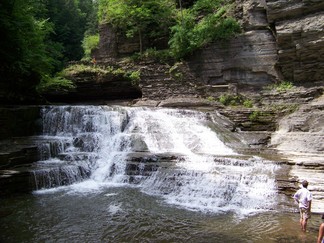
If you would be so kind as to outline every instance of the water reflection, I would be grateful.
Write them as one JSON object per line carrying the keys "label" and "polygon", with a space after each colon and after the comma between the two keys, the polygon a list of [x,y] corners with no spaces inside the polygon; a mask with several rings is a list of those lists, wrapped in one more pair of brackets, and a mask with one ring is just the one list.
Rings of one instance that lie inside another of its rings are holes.
{"label": "water reflection", "polygon": [[140,192],[138,188],[130,187],[109,188],[105,191],[97,194],[72,195],[63,191],[52,194],[45,194],[27,195],[16,198],[1,199],[1,212],[11,212],[11,214],[3,215],[0,219],[1,234],[0,242],[261,242],[315,242],[319,223],[315,215],[309,225],[310,232],[305,235],[299,229],[298,214],[294,213],[276,211],[276,210],[240,218],[234,213],[224,213],[220,214],[195,212],[175,207],[165,203],[160,197],[149,196]]}
{"label": "water reflection", "polygon": [[[45,190],[39,190],[33,194],[1,199],[0,217],[0,242],[242,242],[315,242],[318,224],[315,220],[310,222],[310,233],[305,236],[299,232],[299,216],[280,206],[280,202],[289,201],[285,196],[278,195],[274,176],[278,166],[273,163],[264,161],[259,158],[240,159],[237,154],[225,145],[212,130],[205,126],[206,118],[203,113],[187,111],[160,109],[93,107],[49,107],[44,110],[44,136],[41,145],[44,157],[39,161],[35,175],[38,188],[50,188]],[[158,152],[181,154],[177,160],[160,162],[157,158],[154,162],[157,169],[145,176],[139,174],[139,182],[135,185],[129,183],[132,175],[126,171],[126,163],[132,163],[141,170],[147,161],[126,161],[127,154],[139,152],[155,158]]]}

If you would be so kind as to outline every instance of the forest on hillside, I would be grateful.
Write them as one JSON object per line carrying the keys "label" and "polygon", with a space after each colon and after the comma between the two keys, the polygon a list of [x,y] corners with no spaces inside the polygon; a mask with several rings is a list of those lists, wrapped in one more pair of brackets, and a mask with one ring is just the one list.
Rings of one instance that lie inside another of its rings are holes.
{"label": "forest on hillside", "polygon": [[[174,59],[181,59],[196,49],[200,48],[215,39],[225,39],[240,31],[240,26],[233,17],[233,0],[91,0],[2,0],[0,4],[0,58],[2,64],[0,68],[0,103],[15,103],[34,102],[40,98],[43,90],[51,86],[63,88],[73,88],[73,83],[58,75],[69,62],[84,60],[88,62],[91,58],[91,51],[97,47],[99,42],[98,25],[105,23],[116,29],[120,34],[130,38],[136,37],[139,41],[140,49],[138,55],[147,55],[148,52],[156,55],[172,57]],[[166,38],[168,46],[165,50],[156,50],[153,45],[149,50],[144,50],[142,44],[143,40],[153,41],[160,38]]]}

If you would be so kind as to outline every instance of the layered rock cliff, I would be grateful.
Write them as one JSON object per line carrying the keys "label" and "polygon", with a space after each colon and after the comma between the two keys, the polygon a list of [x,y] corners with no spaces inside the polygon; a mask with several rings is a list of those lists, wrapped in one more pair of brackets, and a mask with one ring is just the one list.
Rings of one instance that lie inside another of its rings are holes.
{"label": "layered rock cliff", "polygon": [[[226,42],[218,41],[210,44],[187,58],[183,66],[188,67],[184,72],[187,76],[182,80],[191,82],[196,88],[190,90],[200,96],[209,96],[214,94],[210,86],[234,84],[242,91],[251,90],[257,90],[269,84],[283,80],[293,82],[299,85],[315,85],[323,83],[324,45],[323,33],[324,27],[324,2],[319,0],[292,0],[288,1],[268,0],[236,0],[235,14],[243,29],[243,33]],[[156,64],[142,63],[143,75],[140,84],[144,98],[162,99],[174,96],[188,95],[185,89],[181,89],[184,83],[177,85],[167,71],[170,67],[162,65],[157,69]],[[109,63],[139,50],[139,45],[137,40],[123,38],[107,25],[102,25],[100,29],[100,40],[99,49],[95,54],[100,63]],[[171,88],[172,92],[158,92],[170,86],[170,79],[173,84]],[[166,43],[154,43],[159,48],[164,48]]]}
{"label": "layered rock cliff", "polygon": [[266,0],[268,22],[270,26],[273,26],[278,48],[278,61],[276,65],[280,71],[284,79],[302,84],[309,83],[323,82],[324,68],[323,70],[324,62],[324,2],[320,0],[298,0],[290,1]]}

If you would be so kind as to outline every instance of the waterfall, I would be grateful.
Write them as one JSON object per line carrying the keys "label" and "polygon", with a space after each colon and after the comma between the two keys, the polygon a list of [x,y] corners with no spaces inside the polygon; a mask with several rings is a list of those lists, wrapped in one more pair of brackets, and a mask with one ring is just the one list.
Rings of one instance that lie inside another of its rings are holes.
{"label": "waterfall", "polygon": [[[144,193],[161,196],[167,203],[192,210],[209,211],[240,211],[244,213],[273,208],[276,202],[276,195],[274,175],[276,165],[264,161],[259,158],[252,158],[248,160],[240,159],[238,154],[223,143],[215,132],[207,126],[209,117],[204,113],[190,110],[124,107],[112,106],[55,106],[43,108],[42,114],[43,120],[43,134],[39,148],[42,155],[42,160],[38,162],[34,172],[37,189],[56,187],[67,185],[77,191],[93,191],[111,186],[129,185],[136,181],[137,185]],[[137,161],[129,160],[130,154],[138,154]],[[167,157],[165,164],[160,161],[162,157]],[[136,172],[129,172],[130,168],[135,168]],[[150,173],[145,173],[146,168],[150,168]]]}

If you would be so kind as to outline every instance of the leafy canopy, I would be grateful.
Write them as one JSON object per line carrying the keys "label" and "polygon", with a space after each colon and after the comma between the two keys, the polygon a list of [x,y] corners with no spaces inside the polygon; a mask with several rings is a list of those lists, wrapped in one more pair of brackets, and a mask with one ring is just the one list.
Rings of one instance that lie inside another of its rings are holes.
{"label": "leafy canopy", "polygon": [[[155,38],[165,37],[169,38],[169,44],[172,55],[178,59],[209,43],[214,40],[219,39],[227,39],[240,31],[240,26],[229,14],[233,0],[200,0],[192,1],[191,5],[183,4],[189,8],[176,8],[178,3],[178,7],[182,6],[182,1],[168,0],[100,0],[98,16],[101,23],[107,23],[113,26],[118,32],[123,34],[128,37],[138,36],[140,44],[140,51],[142,54],[142,43],[143,39],[150,41]],[[154,46],[149,46],[149,48],[154,48]]]}
{"label": "leafy canopy", "polygon": [[92,0],[0,0],[0,32],[2,35],[0,39],[0,59],[1,63],[0,70],[0,100],[6,101],[11,100],[15,102],[24,98],[36,96],[36,86],[42,81],[43,83],[51,79],[55,72],[60,71],[67,61],[78,60],[83,56],[83,50],[81,44],[85,32],[92,34],[96,34],[96,12],[95,5]]}
{"label": "leafy canopy", "polygon": [[108,23],[123,33],[128,37],[138,36],[142,48],[142,42],[144,34],[149,39],[159,37],[164,35],[168,35],[170,26],[171,26],[174,20],[175,8],[175,4],[173,0],[158,0],[160,1],[152,0],[100,0],[98,16],[101,23]]}
{"label": "leafy canopy", "polygon": [[54,60],[48,49],[45,41],[52,30],[52,26],[48,21],[35,18],[41,5],[39,1],[23,0],[2,0],[0,4],[0,31],[3,35],[0,39],[0,59],[2,64],[0,68],[1,82],[1,88],[7,92],[7,96],[13,96],[14,100],[18,94],[34,94],[35,87],[40,79],[50,73],[53,67]]}
{"label": "leafy canopy", "polygon": [[225,0],[198,0],[191,8],[183,10],[177,17],[177,24],[171,28],[172,35],[169,44],[173,54],[176,58],[180,58],[198,49],[215,40],[225,40],[229,38],[240,31],[240,27],[236,20],[230,17],[229,11],[231,8],[231,4]]}

